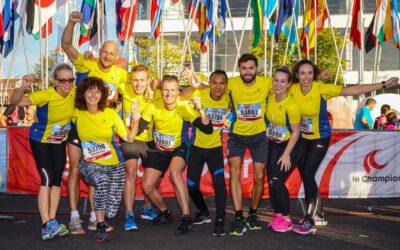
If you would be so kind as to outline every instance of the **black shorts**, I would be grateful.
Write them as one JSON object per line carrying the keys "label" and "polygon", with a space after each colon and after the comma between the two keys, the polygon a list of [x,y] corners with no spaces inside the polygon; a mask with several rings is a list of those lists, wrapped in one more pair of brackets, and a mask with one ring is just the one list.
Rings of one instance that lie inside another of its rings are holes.
{"label": "black shorts", "polygon": [[126,142],[122,140],[121,141],[121,150],[125,161],[133,159],[141,159],[143,167],[147,167],[149,163],[148,160],[148,150],[154,148],[154,143],[153,141],[147,142],[136,140],[132,143]]}
{"label": "black shorts", "polygon": [[229,158],[236,156],[243,158],[245,153],[246,147],[249,147],[250,152],[253,162],[264,163],[264,165],[267,161],[268,149],[267,137],[266,137],[265,131],[258,134],[253,135],[249,136],[239,135],[232,133],[229,134],[227,142],[228,146],[227,154]]}
{"label": "black shorts", "polygon": [[158,149],[157,148],[148,150],[148,160],[149,166],[146,167],[151,168],[158,170],[164,174],[168,169],[172,158],[176,157],[180,157],[186,162],[187,162],[188,152],[188,146],[186,145],[181,145],[180,147],[176,148],[172,152],[162,151]]}
{"label": "black shorts", "polygon": [[78,136],[77,129],[74,123],[71,122],[71,128],[68,134],[68,136],[66,142],[68,144],[70,144],[80,148],[82,148],[81,143],[81,142]]}

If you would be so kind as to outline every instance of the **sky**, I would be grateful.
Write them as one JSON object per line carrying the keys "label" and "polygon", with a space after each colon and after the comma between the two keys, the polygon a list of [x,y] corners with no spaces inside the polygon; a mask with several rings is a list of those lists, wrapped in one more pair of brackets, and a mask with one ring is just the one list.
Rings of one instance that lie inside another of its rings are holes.
{"label": "sky", "polygon": [[[14,49],[16,49],[16,53],[13,67],[10,76],[15,77],[22,76],[28,73],[26,60],[21,36],[18,46],[16,43],[17,32],[20,24],[19,19],[15,22]],[[26,24],[23,24],[27,46],[28,62],[31,72],[33,72],[34,64],[40,62],[40,46],[38,40],[33,39],[33,37],[27,34],[25,28]],[[108,31],[107,38],[117,40],[115,24],[115,0],[106,0],[107,30]],[[58,23],[64,25],[65,23],[65,9],[63,6],[53,18],[53,31],[49,38],[49,51],[54,50],[58,44],[57,37],[58,39]],[[3,71],[2,78],[7,78],[9,74],[10,64],[11,64],[12,52],[7,56],[8,57],[3,59]],[[87,50],[87,43],[81,46],[81,51]],[[81,0],[76,0],[79,7],[75,8],[80,11]],[[74,29],[78,29],[77,24]],[[45,53],[44,47],[42,54]],[[72,9],[73,4],[70,5]]]}

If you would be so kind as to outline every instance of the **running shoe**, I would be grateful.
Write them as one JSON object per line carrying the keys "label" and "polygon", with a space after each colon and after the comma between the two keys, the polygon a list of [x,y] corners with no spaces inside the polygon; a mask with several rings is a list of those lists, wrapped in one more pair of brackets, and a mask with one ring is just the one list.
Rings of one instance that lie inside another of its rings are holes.
{"label": "running shoe", "polygon": [[172,224],[173,222],[173,218],[169,210],[162,212],[158,214],[156,218],[153,221],[152,219],[152,223],[156,225],[165,224]]}
{"label": "running shoe", "polygon": [[97,224],[96,235],[96,242],[101,243],[106,242],[111,240],[111,238],[109,234],[107,233],[106,228],[106,224],[103,222]]}
{"label": "running shoe", "polygon": [[42,226],[42,240],[49,240],[54,238],[54,236],[52,236],[52,233],[51,226],[47,223],[45,227],[43,228]]}
{"label": "running shoe", "polygon": [[275,214],[273,219],[268,223],[268,228],[269,228],[278,223],[279,223],[279,221],[282,217],[282,215],[280,214]]}
{"label": "running shoe", "polygon": [[294,232],[300,234],[311,234],[309,233],[315,234],[316,232],[316,227],[313,220],[309,218],[302,219],[299,225],[293,225],[292,230]]}
{"label": "running shoe", "polygon": [[313,217],[315,224],[315,225],[319,226],[323,226],[328,225],[328,222],[323,212],[320,213],[322,214],[317,214]]}
{"label": "running shoe", "polygon": [[273,231],[278,232],[287,232],[292,230],[292,221],[289,219],[284,218],[286,217],[281,216],[281,217],[277,222],[272,225],[271,226]]}
{"label": "running shoe", "polygon": [[194,219],[193,220],[193,224],[199,225],[207,223],[211,223],[211,218],[208,212],[207,211],[203,212],[202,211],[198,213],[197,213]]}
{"label": "running shoe", "polygon": [[248,228],[251,230],[260,230],[261,228],[261,226],[257,218],[257,214],[250,214],[247,218],[247,223],[246,223]]}
{"label": "running shoe", "polygon": [[52,231],[52,235],[53,237],[58,236],[62,236],[68,234],[69,234],[69,230],[67,228],[64,224],[59,224],[57,220],[55,219],[53,219],[48,222],[48,225],[50,225]]}
{"label": "running shoe", "polygon": [[81,222],[80,217],[73,217],[70,222],[69,225],[69,229],[71,234],[74,235],[81,235],[85,234],[85,232],[82,226],[82,220]]}
{"label": "running shoe", "polygon": [[141,214],[141,219],[148,220],[154,220],[158,215],[157,211],[154,210],[152,206],[148,206],[150,207],[143,208]]}
{"label": "running shoe", "polygon": [[221,218],[216,218],[214,225],[213,232],[213,236],[225,236],[226,234],[224,227],[224,220]]}
{"label": "running shoe", "polygon": [[[94,231],[97,231],[97,221],[90,221],[89,219],[88,230]],[[106,222],[103,223],[106,225],[106,230],[107,232],[111,232],[114,231],[114,227],[111,226]]]}
{"label": "running shoe", "polygon": [[242,236],[247,230],[247,228],[246,226],[243,218],[237,218],[233,221],[232,225],[232,229],[230,233],[230,235],[238,236]]}
{"label": "running shoe", "polygon": [[193,232],[193,222],[190,216],[182,216],[180,219],[180,224],[175,232],[176,235],[185,235],[190,233]]}
{"label": "running shoe", "polygon": [[137,224],[136,223],[135,218],[133,214],[134,213],[129,213],[127,214],[126,214],[125,218],[124,229],[127,231],[133,230],[137,230],[138,228]]}

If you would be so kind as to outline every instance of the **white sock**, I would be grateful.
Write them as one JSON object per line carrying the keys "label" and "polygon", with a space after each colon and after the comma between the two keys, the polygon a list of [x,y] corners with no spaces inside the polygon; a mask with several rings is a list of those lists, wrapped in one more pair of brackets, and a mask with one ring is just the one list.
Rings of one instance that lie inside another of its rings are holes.
{"label": "white sock", "polygon": [[96,215],[94,211],[90,212],[90,221],[96,221]]}
{"label": "white sock", "polygon": [[75,211],[71,211],[71,219],[78,217],[80,217],[78,210],[73,210]]}

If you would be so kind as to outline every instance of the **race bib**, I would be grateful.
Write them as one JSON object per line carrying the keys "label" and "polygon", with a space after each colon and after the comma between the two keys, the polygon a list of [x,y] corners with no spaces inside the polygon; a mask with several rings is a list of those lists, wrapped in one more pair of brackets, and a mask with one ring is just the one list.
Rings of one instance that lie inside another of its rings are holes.
{"label": "race bib", "polygon": [[115,95],[117,91],[117,86],[113,84],[108,83],[106,82],[107,85],[109,89],[109,94],[107,99],[110,100],[112,100]]}
{"label": "race bib", "polygon": [[112,157],[112,153],[110,148],[108,144],[104,143],[94,142],[82,142],[82,147],[84,156],[86,161],[90,161],[99,160],[99,159],[104,160],[108,159]]}
{"label": "race bib", "polygon": [[51,128],[51,133],[47,138],[47,142],[49,143],[58,144],[66,140],[66,138],[71,128],[71,127],[70,123],[63,125],[53,124]]}
{"label": "race bib", "polygon": [[300,129],[303,135],[314,135],[312,121],[312,119],[308,118],[306,118],[302,117],[301,125]]}
{"label": "race bib", "polygon": [[267,137],[271,140],[279,143],[283,141],[286,135],[287,128],[283,126],[281,126],[271,123],[269,123],[267,129]]}
{"label": "race bib", "polygon": [[154,131],[153,134],[153,139],[155,144],[160,150],[167,151],[173,151],[174,149],[174,136],[169,135],[165,135]]}
{"label": "race bib", "polygon": [[261,113],[261,105],[260,103],[256,103],[254,104],[238,104],[237,107],[238,118],[243,121],[251,121],[256,120],[262,117]]}
{"label": "race bib", "polygon": [[226,119],[226,109],[224,108],[207,108],[206,107],[205,112],[209,117],[212,123],[214,131],[215,130],[220,130],[223,128],[225,119]]}
{"label": "race bib", "polygon": [[131,124],[131,114],[132,113],[128,112],[126,114],[126,127],[130,128]]}

